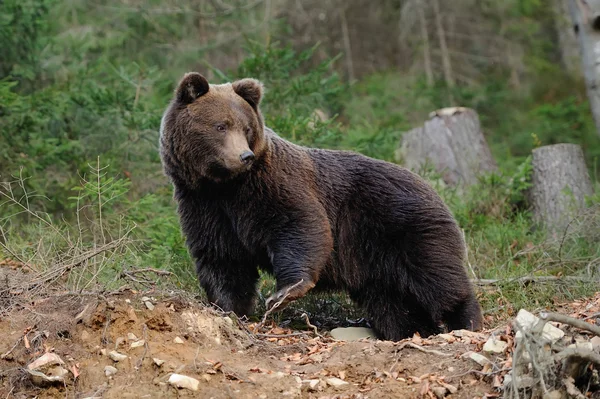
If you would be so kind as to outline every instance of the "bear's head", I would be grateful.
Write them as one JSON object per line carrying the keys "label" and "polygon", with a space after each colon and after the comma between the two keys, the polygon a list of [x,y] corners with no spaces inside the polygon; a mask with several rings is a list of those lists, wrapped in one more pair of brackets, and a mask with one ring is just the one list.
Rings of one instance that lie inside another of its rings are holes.
{"label": "bear's head", "polygon": [[250,170],[265,151],[264,124],[259,108],[263,90],[261,82],[253,79],[244,79],[230,83],[219,85],[209,84],[205,77],[198,73],[187,73],[179,83],[174,96],[161,121],[160,138],[161,156],[166,174],[174,180],[194,188],[202,180],[222,181],[231,179]]}

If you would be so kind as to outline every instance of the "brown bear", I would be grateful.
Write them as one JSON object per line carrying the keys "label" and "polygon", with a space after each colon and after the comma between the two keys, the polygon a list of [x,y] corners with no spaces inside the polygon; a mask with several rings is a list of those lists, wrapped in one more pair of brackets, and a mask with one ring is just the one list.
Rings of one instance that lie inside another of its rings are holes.
{"label": "brown bear", "polygon": [[275,275],[278,291],[267,300],[267,307],[279,304],[279,309],[313,289],[345,290],[355,302],[367,311],[371,324],[382,339],[399,340],[418,332],[424,337],[436,333],[445,325],[449,329],[479,329],[482,324],[481,310],[465,270],[465,242],[453,216],[436,192],[417,175],[399,166],[351,152],[305,148],[287,141],[265,126],[259,107],[263,92],[262,83],[253,79],[243,79],[229,84],[213,85],[198,73],[187,73],[180,82],[161,122],[160,152],[165,172],[172,182],[182,229],[190,252],[195,259],[200,283],[211,302],[224,310],[247,316],[252,310],[260,268]]}

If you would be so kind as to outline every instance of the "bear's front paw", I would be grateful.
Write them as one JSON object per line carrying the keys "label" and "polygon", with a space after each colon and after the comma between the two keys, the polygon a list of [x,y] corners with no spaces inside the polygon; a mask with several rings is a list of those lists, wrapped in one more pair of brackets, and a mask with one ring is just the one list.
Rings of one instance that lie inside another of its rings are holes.
{"label": "bear's front paw", "polygon": [[282,310],[285,306],[291,302],[304,296],[315,284],[311,281],[307,282],[303,279],[295,284],[284,288],[276,292],[267,298],[265,302],[267,311],[272,312],[276,310]]}

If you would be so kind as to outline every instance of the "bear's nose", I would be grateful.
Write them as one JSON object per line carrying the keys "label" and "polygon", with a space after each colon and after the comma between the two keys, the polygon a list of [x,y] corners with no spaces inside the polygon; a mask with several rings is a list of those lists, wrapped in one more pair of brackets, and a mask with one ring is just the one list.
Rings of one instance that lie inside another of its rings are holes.
{"label": "bear's nose", "polygon": [[252,162],[255,158],[255,154],[251,151],[245,151],[240,155],[240,159],[243,163],[248,164]]}

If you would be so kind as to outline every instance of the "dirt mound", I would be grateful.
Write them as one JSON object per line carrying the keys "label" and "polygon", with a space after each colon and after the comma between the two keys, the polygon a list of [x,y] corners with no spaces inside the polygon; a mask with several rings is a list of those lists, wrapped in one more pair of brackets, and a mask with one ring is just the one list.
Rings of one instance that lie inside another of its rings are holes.
{"label": "dirt mound", "polygon": [[[52,398],[57,397],[149,398],[197,396],[198,392],[185,388],[176,388],[169,382],[173,374],[191,377],[198,382],[197,388],[203,397],[267,398],[290,397],[365,397],[377,398],[418,396],[425,389],[448,386],[459,397],[481,396],[494,389],[469,371],[478,365],[461,354],[480,349],[486,335],[466,332],[425,340],[419,339],[397,343],[367,340],[351,342],[341,342],[307,333],[293,332],[276,327],[262,334],[251,334],[245,329],[253,327],[181,299],[151,297],[129,291],[108,297],[64,295],[50,297],[15,311],[0,321],[0,335],[4,337],[0,344],[2,374],[0,396]],[[61,361],[39,367],[31,362],[54,354]],[[31,373],[36,371],[47,376],[60,375],[55,381],[40,380]]]}
{"label": "dirt mound", "polygon": [[[34,297],[14,289],[14,278],[27,280],[27,273],[9,265],[3,268],[7,282],[0,292],[0,397],[77,398],[153,398],[176,397],[231,398],[412,398],[486,398],[518,394],[520,398],[553,393],[561,397],[568,391],[573,395],[597,395],[600,387],[596,366],[600,365],[600,338],[592,332],[600,316],[600,296],[560,306],[559,311],[586,324],[574,325],[572,319],[546,327],[541,324],[527,331],[504,325],[479,333],[461,330],[426,338],[416,337],[398,342],[372,340],[337,341],[318,331],[306,319],[307,331],[294,331],[278,326],[253,323],[207,308],[190,298],[156,291],[138,292],[128,288],[111,293],[59,293],[56,288]],[[550,326],[557,335],[552,345],[537,344]],[[581,354],[587,355],[585,363],[579,360]]]}

